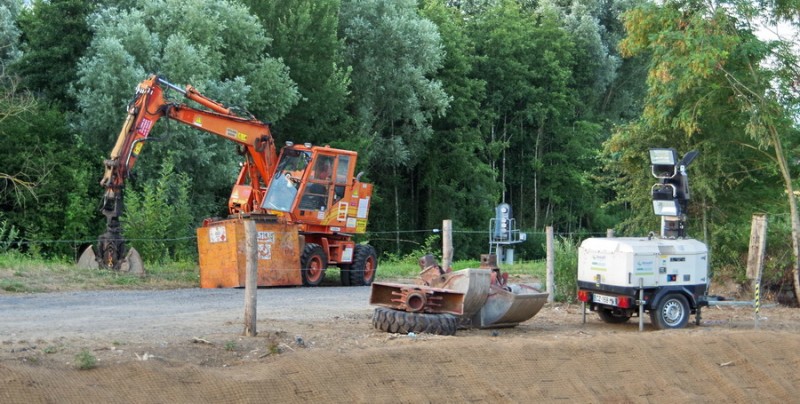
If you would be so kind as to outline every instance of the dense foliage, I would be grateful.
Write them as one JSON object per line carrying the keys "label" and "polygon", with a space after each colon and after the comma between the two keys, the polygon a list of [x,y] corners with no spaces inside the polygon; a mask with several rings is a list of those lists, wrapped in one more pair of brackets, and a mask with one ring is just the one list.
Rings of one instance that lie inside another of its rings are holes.
{"label": "dense foliage", "polygon": [[[574,248],[580,238],[615,228],[618,234],[635,235],[659,230],[649,205],[650,175],[646,152],[649,147],[675,147],[681,154],[696,149],[702,154],[689,171],[692,181],[690,233],[710,243],[714,266],[741,277],[752,213],[769,213],[772,277],[779,283],[798,263],[788,251],[798,250],[795,194],[798,170],[798,62],[791,38],[765,39],[758,35],[765,21],[797,21],[798,9],[792,1],[773,4],[733,1],[712,5],[695,1],[595,0],[540,1],[348,0],[253,1],[249,0],[145,0],[141,1],[11,0],[0,5],[0,220],[6,230],[4,245],[49,256],[71,256],[100,233],[105,222],[96,212],[102,190],[96,185],[136,84],[153,72],[177,84],[191,84],[216,100],[250,110],[257,118],[274,123],[276,141],[312,142],[359,151],[359,168],[376,187],[367,238],[381,251],[398,257],[420,248],[444,219],[454,220],[456,258],[474,258],[488,250],[488,224],[498,202],[511,203],[517,225],[531,236],[517,248],[517,258],[541,258],[541,233],[546,225],[573,239],[563,244]],[[232,143],[178,125],[160,122],[136,169],[137,179],[130,184],[126,233],[148,261],[192,258],[192,229],[205,217],[222,215],[240,161]]]}

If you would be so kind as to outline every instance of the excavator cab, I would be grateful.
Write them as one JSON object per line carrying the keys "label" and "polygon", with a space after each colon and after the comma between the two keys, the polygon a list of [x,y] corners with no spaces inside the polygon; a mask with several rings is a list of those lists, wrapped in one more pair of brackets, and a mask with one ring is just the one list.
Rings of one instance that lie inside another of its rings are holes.
{"label": "excavator cab", "polygon": [[372,189],[371,184],[361,183],[354,174],[357,154],[351,151],[336,149],[326,146],[297,145],[289,144],[282,151],[273,177],[261,206],[266,212],[274,215],[287,217],[290,221],[304,225],[304,231],[318,233],[363,233],[365,229]]}

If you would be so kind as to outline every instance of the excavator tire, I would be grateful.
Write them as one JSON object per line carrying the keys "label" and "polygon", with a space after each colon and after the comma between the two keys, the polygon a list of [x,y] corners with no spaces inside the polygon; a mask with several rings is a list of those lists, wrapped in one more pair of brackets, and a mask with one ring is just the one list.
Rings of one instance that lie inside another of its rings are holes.
{"label": "excavator tire", "polygon": [[458,321],[456,316],[449,314],[415,313],[398,310],[382,307],[378,307],[374,310],[372,323],[375,328],[386,332],[407,334],[412,332],[417,333],[425,333],[441,335],[455,335]]}
{"label": "excavator tire", "polygon": [[373,246],[365,244],[360,244],[355,246],[353,263],[350,267],[349,275],[350,279],[350,286],[368,286],[373,283],[377,269],[377,255]]}
{"label": "excavator tire", "polygon": [[310,243],[305,245],[303,253],[301,257],[301,272],[303,284],[305,286],[318,286],[323,280],[325,276],[325,272],[327,268],[328,258],[321,245],[314,243]]}

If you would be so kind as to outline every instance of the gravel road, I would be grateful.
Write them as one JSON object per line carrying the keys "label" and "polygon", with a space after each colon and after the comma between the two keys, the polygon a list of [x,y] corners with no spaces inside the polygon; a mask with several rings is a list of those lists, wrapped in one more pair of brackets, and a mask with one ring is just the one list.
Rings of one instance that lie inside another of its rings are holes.
{"label": "gravel road", "polygon": [[[180,289],[161,291],[105,291],[75,292],[17,295],[0,295],[0,340],[28,340],[89,337],[96,338],[123,339],[131,342],[188,338],[222,332],[234,333],[242,331],[244,312],[244,289]],[[257,313],[259,322],[269,319],[305,322],[350,315],[368,315],[373,310],[368,303],[370,287],[321,287],[317,288],[275,288],[259,290]]]}

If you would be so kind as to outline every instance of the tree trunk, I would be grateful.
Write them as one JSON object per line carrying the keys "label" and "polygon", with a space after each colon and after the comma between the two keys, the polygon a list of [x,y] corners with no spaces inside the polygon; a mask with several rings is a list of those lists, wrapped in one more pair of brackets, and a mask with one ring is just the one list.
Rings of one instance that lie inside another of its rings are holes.
{"label": "tree trunk", "polygon": [[534,223],[533,228],[539,228],[539,212],[540,208],[539,191],[538,164],[541,158],[541,141],[543,134],[543,122],[538,126],[534,152],[534,167],[536,167],[533,178],[534,196]]}
{"label": "tree trunk", "polygon": [[399,256],[401,252],[400,243],[400,211],[399,194],[397,180],[397,167],[393,165],[394,186],[395,208],[395,214],[396,236],[396,252]]}
{"label": "tree trunk", "polygon": [[793,189],[791,174],[788,164],[785,157],[777,130],[774,126],[770,126],[769,129],[775,151],[775,155],[784,181],[789,203],[791,219],[792,235],[792,246],[794,261],[792,271],[793,285],[795,297],[800,303],[800,217],[798,213],[797,201]]}

